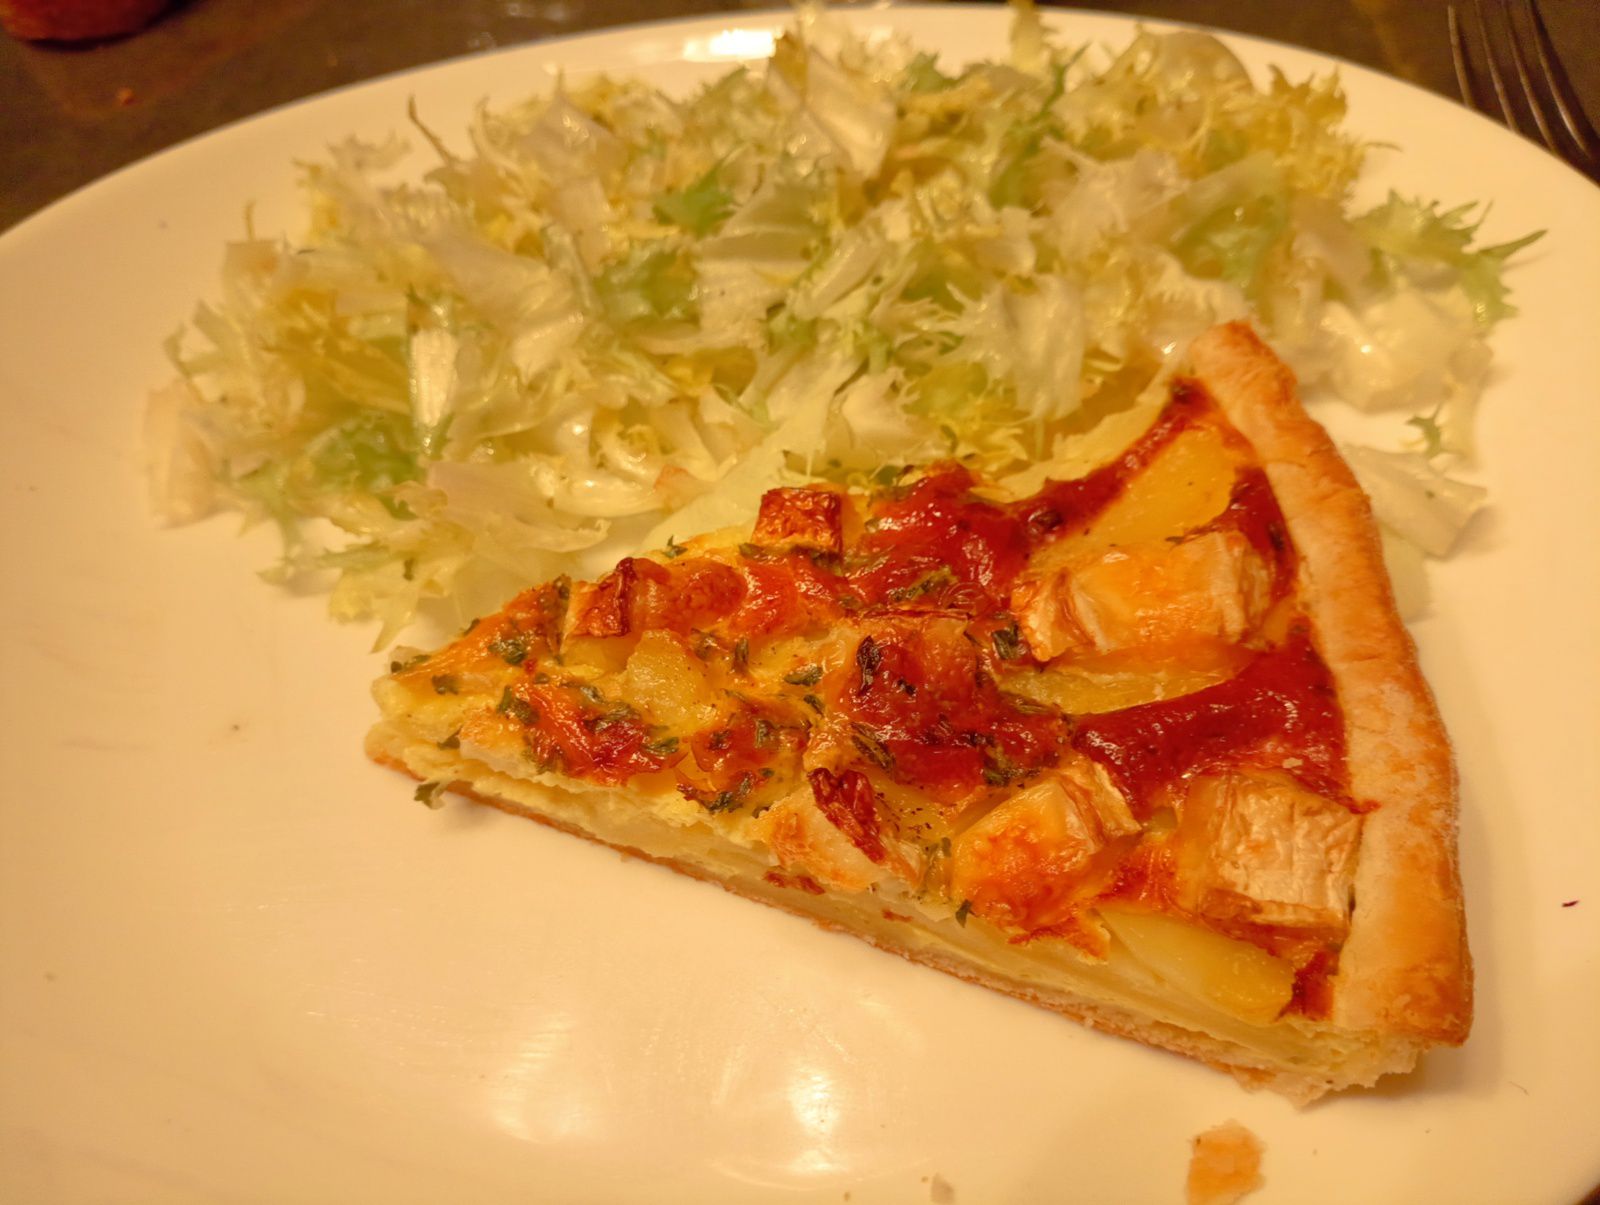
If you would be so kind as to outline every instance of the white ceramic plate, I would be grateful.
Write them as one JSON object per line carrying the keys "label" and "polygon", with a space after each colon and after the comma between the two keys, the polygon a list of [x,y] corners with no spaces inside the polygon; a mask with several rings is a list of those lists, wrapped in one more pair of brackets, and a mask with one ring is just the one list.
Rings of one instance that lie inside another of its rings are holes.
{"label": "white ceramic plate", "polygon": [[[177,148],[70,197],[0,239],[0,631],[6,633],[0,699],[0,1197],[17,1201],[930,1201],[1172,1201],[1180,1198],[1190,1136],[1232,1116],[1265,1138],[1267,1202],[1570,1202],[1600,1179],[1600,787],[1597,623],[1600,497],[1600,190],[1490,123],[1385,77],[1346,67],[1352,128],[1405,149],[1377,156],[1371,184],[1452,199],[1494,198],[1485,236],[1550,231],[1511,274],[1522,315],[1496,333],[1497,373],[1483,410],[1484,472],[1497,501],[1460,556],[1435,572],[1436,610],[1416,631],[1461,756],[1463,856],[1479,975],[1479,1024],[1465,1050],[1434,1053],[1417,1076],[1301,1111],[1181,1060],[1116,1041],[658,870],[485,809],[415,807],[408,786],[363,761],[371,634],[328,624],[321,599],[291,599],[251,575],[273,555],[269,536],[238,541],[228,520],[163,532],[147,517],[139,472],[142,395],[166,376],[158,344],[214,286],[222,243],[238,234],[247,200],[261,230],[295,225],[290,165],[341,133],[402,129],[409,95],[439,128],[461,130],[472,101],[542,88],[552,68],[642,70],[677,87],[761,48],[772,20],[749,15],[615,32],[447,64],[296,105]],[[857,14],[908,28],[949,61],[1004,52],[1002,12],[944,7]],[[1245,59],[1301,75],[1329,65],[1303,52],[1233,38]],[[1125,41],[1131,26],[1117,17],[1055,16],[1070,37]]]}

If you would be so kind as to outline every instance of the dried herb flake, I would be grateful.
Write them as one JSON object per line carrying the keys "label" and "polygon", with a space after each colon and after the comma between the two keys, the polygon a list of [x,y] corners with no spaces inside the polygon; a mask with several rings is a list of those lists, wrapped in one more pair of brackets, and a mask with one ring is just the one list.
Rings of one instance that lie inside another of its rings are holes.
{"label": "dried herb flake", "polygon": [[863,637],[857,649],[856,660],[860,676],[859,693],[865,694],[870,688],[882,659],[882,651],[871,636]]}
{"label": "dried herb flake", "polygon": [[509,686],[505,688],[496,708],[497,713],[507,714],[525,724],[536,722],[539,714],[530,704],[513,693]]}
{"label": "dried herb flake", "polygon": [[489,652],[499,657],[511,666],[520,666],[526,659],[529,653],[526,637],[520,633],[512,633],[500,637],[490,642],[487,647]]}
{"label": "dried herb flake", "polygon": [[996,655],[1003,661],[1012,661],[1020,658],[1022,654],[1022,638],[1018,625],[1014,622],[1007,627],[994,630],[990,635]]}

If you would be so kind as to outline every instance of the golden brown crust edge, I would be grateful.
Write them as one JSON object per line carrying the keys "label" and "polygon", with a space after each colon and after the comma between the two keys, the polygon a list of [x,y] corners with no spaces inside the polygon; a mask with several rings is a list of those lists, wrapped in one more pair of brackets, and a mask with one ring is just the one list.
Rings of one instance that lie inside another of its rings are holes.
{"label": "golden brown crust edge", "polygon": [[1457,853],[1457,788],[1452,752],[1433,697],[1418,668],[1414,645],[1395,608],[1369,503],[1323,428],[1300,405],[1293,376],[1245,323],[1234,323],[1208,330],[1189,349],[1195,374],[1260,456],[1301,556],[1300,583],[1323,657],[1335,679],[1348,728],[1348,753],[1354,797],[1380,805],[1365,817],[1352,924],[1334,983],[1333,1021],[1344,1027],[1413,1039],[1420,1045],[1464,1042],[1472,1020],[1472,981]]}

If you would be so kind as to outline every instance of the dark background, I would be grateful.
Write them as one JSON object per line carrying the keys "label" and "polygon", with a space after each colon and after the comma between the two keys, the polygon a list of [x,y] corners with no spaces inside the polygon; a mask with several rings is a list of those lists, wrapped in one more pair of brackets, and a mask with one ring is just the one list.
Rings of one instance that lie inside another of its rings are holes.
{"label": "dark background", "polygon": [[[132,37],[92,45],[30,44],[0,36],[0,230],[115,168],[218,126],[314,93],[425,63],[621,23],[738,8],[741,0],[181,0],[161,20]],[[1199,23],[1280,40],[1371,66],[1449,97],[1456,95],[1443,0],[1135,0],[1115,7],[1130,14]],[[1592,115],[1600,116],[1600,7],[1594,0],[1540,0],[1549,28]],[[770,7],[746,0],[744,8]]]}

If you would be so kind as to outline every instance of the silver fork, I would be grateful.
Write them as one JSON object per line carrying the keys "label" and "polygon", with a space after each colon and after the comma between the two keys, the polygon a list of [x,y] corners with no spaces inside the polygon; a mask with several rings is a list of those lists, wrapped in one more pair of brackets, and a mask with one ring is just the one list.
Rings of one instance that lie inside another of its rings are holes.
{"label": "silver fork", "polygon": [[1524,127],[1529,118],[1544,146],[1600,184],[1600,135],[1591,123],[1552,42],[1535,0],[1471,0],[1470,5],[1448,5],[1447,17],[1453,62],[1462,99],[1471,107],[1501,121],[1520,135],[1535,137]]}

